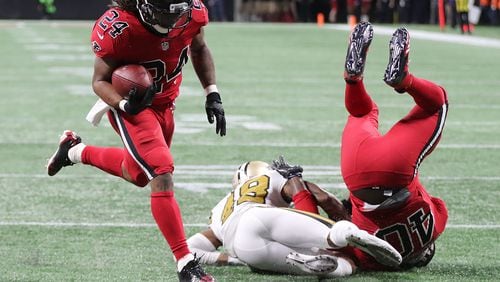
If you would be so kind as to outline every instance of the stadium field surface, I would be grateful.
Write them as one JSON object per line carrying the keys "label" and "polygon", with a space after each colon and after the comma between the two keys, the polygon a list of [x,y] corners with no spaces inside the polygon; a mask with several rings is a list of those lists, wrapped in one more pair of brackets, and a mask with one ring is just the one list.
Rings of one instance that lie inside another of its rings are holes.
{"label": "stadium field surface", "polygon": [[[99,127],[94,127],[84,119],[96,99],[90,86],[93,58],[89,41],[92,22],[25,21],[0,21],[0,88],[2,101],[0,105],[0,281],[176,281],[175,265],[167,245],[154,223],[150,213],[148,188],[142,189],[90,167],[79,165],[65,168],[54,177],[47,177],[44,165],[57,146],[59,136],[66,128],[76,131],[88,145],[121,146],[121,141],[104,119]],[[176,163],[175,177],[176,191],[188,236],[206,227],[211,208],[230,190],[232,174],[239,164],[249,160],[271,161],[279,155],[284,155],[290,163],[304,165],[304,178],[319,184],[341,198],[347,195],[339,170],[340,137],[347,113],[343,105],[344,82],[342,76],[349,29],[344,25],[325,25],[322,29],[312,24],[243,24],[214,23],[206,27],[206,38],[215,59],[218,83],[229,123],[226,137],[215,135],[215,127],[206,121],[203,92],[189,62],[184,69],[184,82],[176,106],[176,129],[172,149]],[[354,281],[497,281],[500,274],[500,33],[498,28],[477,27],[473,36],[462,36],[455,30],[440,32],[437,27],[408,25],[411,36],[410,70],[416,75],[433,80],[447,89],[450,104],[447,123],[439,146],[423,163],[420,170],[421,180],[431,194],[445,200],[449,209],[448,228],[436,243],[436,255],[428,267],[404,272],[358,273],[347,279]],[[366,87],[380,108],[380,129],[384,132],[414,105],[409,95],[398,95],[384,84],[382,79],[388,58],[388,44],[391,32],[398,26],[374,24],[375,35],[368,56],[365,77]],[[315,277],[298,277],[254,274],[246,267],[205,267],[220,281],[315,281]]]}

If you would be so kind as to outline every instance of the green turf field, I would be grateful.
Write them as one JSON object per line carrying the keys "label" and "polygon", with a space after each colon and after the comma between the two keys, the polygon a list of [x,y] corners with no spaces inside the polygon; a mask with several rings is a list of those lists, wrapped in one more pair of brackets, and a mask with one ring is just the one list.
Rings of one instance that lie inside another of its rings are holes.
{"label": "green turf field", "polygon": [[[120,146],[121,142],[104,120],[101,126],[94,128],[83,118],[96,99],[90,87],[93,58],[89,42],[91,22],[4,22],[0,23],[0,89],[2,101],[0,105],[0,281],[176,281],[175,267],[169,250],[150,215],[148,189],[141,189],[91,168],[79,165],[63,169],[55,178],[46,176],[45,163],[56,148],[59,136],[64,129],[72,129],[79,133],[86,144]],[[207,222],[211,207],[229,191],[233,170],[242,162],[256,159],[269,161],[283,153],[291,163],[303,164],[305,170],[304,177],[323,186],[340,197],[346,196],[339,173],[339,147],[341,131],[347,114],[343,106],[344,83],[342,77],[348,32],[341,26],[326,26],[320,29],[313,25],[213,24],[206,29],[206,37],[216,61],[218,84],[224,103],[228,124],[227,136],[221,139],[206,121],[202,91],[190,65],[185,67],[185,77],[176,112],[177,129],[172,150],[176,159],[176,194],[181,207],[188,236],[201,230]],[[500,29],[478,27],[474,36],[459,36],[455,30],[444,33],[424,33],[417,36],[422,26],[408,26],[412,35],[411,70],[417,75],[432,79],[447,88],[450,104],[449,115],[440,146],[421,166],[421,180],[432,194],[443,198],[449,206],[449,227],[438,241],[436,256],[428,268],[399,273],[358,273],[349,279],[357,281],[417,280],[460,281],[497,280],[500,273]],[[381,109],[381,130],[385,131],[412,107],[412,101],[408,95],[398,95],[383,84],[382,77],[387,62],[389,33],[396,27],[375,25],[375,34],[365,71],[365,84]],[[307,281],[315,278],[256,275],[246,267],[206,268],[220,281]]]}

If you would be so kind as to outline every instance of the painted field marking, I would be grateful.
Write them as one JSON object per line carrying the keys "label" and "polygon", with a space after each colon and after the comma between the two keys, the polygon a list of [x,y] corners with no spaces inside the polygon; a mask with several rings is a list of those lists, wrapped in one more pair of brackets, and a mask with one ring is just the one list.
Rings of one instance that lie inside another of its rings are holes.
{"label": "painted field marking", "polygon": [[[420,30],[410,29],[411,39],[418,39],[441,42],[454,43],[465,45],[484,47],[496,48],[500,48],[500,40],[497,39],[474,36],[473,37],[460,35],[456,34],[445,34],[441,32],[433,32]],[[396,28],[390,27],[386,27],[378,26],[374,28],[375,34],[392,35]],[[334,24],[330,25],[326,25],[327,28],[338,30],[351,31],[351,29],[348,25],[342,24]]]}
{"label": "painted field marking", "polygon": [[[45,227],[56,228],[60,227],[65,228],[157,228],[157,225],[153,223],[124,223],[105,222],[101,223],[95,222],[43,222],[21,221],[0,221],[0,226],[18,226],[27,227],[31,226],[36,227]],[[446,226],[446,228],[455,229],[500,229],[500,224],[462,224],[458,225],[450,224]],[[183,225],[186,227],[208,227],[208,225],[204,223],[187,223]]]}

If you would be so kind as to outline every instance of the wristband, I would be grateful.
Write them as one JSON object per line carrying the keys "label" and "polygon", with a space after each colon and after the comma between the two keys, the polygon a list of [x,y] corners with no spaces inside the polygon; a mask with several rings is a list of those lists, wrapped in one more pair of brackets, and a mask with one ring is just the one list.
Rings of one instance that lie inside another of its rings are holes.
{"label": "wristband", "polygon": [[126,102],[127,104],[127,100],[124,99],[120,101],[118,106],[119,106],[120,109],[124,112],[126,112],[125,107]]}
{"label": "wristband", "polygon": [[217,86],[215,84],[211,84],[204,88],[205,91],[205,95],[207,95],[213,92],[219,92]]}

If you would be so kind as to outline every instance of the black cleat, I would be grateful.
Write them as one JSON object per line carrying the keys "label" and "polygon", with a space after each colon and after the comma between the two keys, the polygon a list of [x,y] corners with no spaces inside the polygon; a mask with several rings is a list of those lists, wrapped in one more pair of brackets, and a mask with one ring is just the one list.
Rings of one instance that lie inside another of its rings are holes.
{"label": "black cleat", "polygon": [[62,167],[69,166],[74,164],[68,157],[68,153],[69,149],[80,143],[81,143],[81,138],[72,131],[67,130],[63,132],[60,138],[59,146],[56,152],[52,156],[49,160],[47,166],[47,171],[49,176],[52,176],[58,173]]}
{"label": "black cleat", "polygon": [[[390,53],[389,56],[389,62],[385,71],[384,77],[384,81],[389,85],[397,89],[398,89],[401,84],[408,73],[409,54],[410,46],[410,37],[409,33],[404,27],[399,28],[394,32],[389,44]],[[400,92],[405,92],[403,91],[397,91]]]}
{"label": "black cleat", "polygon": [[344,78],[346,82],[350,83],[354,83],[361,80],[363,76],[364,67],[365,67],[367,53],[370,44],[373,38],[373,29],[372,25],[368,22],[359,22],[355,27],[351,34],[348,48],[346,57],[345,66]]}
{"label": "black cleat", "polygon": [[186,264],[178,274],[179,281],[182,282],[215,282],[216,280],[210,275],[204,272],[204,271],[199,263],[199,259],[195,258]]}

